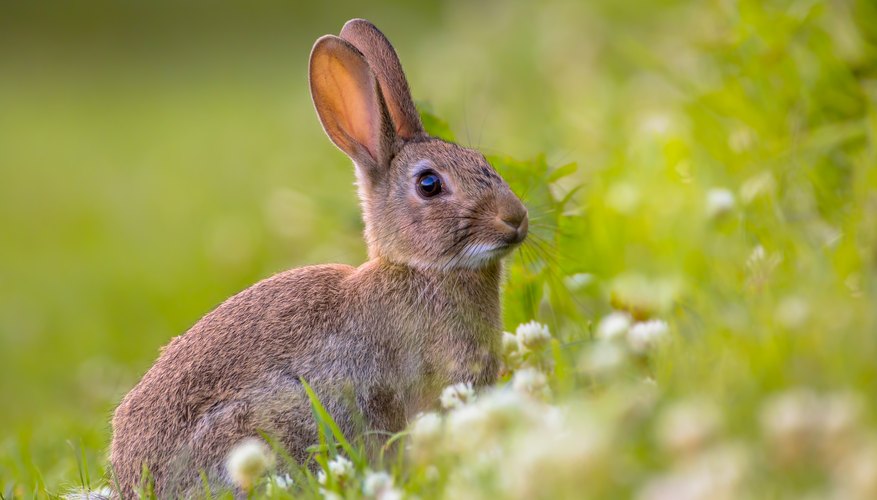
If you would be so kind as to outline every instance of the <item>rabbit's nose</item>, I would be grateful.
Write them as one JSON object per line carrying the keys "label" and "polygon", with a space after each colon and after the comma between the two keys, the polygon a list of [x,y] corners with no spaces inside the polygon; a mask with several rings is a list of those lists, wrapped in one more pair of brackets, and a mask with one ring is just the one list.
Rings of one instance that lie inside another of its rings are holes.
{"label": "rabbit's nose", "polygon": [[514,232],[509,235],[509,243],[520,243],[526,237],[528,230],[528,221],[527,212],[525,208],[521,206],[519,209],[513,210],[503,214],[500,216],[500,220],[509,228]]}
{"label": "rabbit's nose", "polygon": [[526,211],[513,211],[513,212],[501,215],[501,220],[513,229],[517,230],[522,224],[525,220],[527,215]]}

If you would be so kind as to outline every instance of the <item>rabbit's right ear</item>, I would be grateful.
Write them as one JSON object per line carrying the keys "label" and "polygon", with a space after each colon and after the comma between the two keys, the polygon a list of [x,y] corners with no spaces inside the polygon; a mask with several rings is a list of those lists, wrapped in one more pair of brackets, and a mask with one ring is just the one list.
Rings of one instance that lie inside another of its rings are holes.
{"label": "rabbit's right ear", "polygon": [[395,137],[390,117],[383,100],[378,82],[361,52],[348,42],[336,36],[326,35],[317,40],[311,52],[309,68],[309,81],[313,101],[323,127],[330,139],[356,163],[358,167],[371,177],[383,170],[391,158]]}

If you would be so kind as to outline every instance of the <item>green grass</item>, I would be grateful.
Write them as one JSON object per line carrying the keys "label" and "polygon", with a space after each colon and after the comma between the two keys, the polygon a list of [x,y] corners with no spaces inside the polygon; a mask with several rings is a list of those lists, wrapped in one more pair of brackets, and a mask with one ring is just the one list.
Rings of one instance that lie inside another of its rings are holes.
{"label": "green grass", "polygon": [[[130,5],[99,15],[89,9],[46,16],[23,7],[0,19],[0,124],[0,492],[5,497],[51,496],[104,478],[111,409],[154,360],[159,347],[225,298],[276,270],[319,262],[360,263],[365,257],[350,165],[323,136],[306,94],[305,65],[311,41],[356,16],[370,17],[395,41],[421,107],[449,120],[427,119],[432,130],[483,150],[530,207],[533,237],[510,262],[503,304],[507,331],[533,319],[547,325],[554,339],[533,361],[546,374],[551,395],[515,396],[511,372],[466,409],[446,412],[437,444],[424,448],[402,433],[381,463],[366,463],[347,435],[355,475],[329,484],[348,497],[361,497],[367,470],[389,472],[396,488],[421,497],[470,496],[673,498],[702,486],[714,497],[877,496],[877,405],[877,289],[877,9],[868,1],[618,1],[480,2],[408,7],[387,2],[366,13],[351,5],[328,10],[265,5],[243,17],[240,7],[193,8],[180,13],[160,4],[147,12]],[[637,352],[625,336],[602,340],[600,323],[614,311],[667,322],[667,333],[653,345]],[[255,492],[276,497],[318,495],[320,486],[314,474],[294,469],[289,491],[259,483]],[[339,443],[325,414],[314,412],[328,432],[313,459],[327,465]]]}

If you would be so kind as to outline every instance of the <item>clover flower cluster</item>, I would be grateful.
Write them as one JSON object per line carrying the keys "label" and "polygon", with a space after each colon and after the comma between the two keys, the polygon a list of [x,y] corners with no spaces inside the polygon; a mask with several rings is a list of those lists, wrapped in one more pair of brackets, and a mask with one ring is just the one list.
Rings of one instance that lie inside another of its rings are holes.
{"label": "clover flower cluster", "polygon": [[826,496],[834,498],[877,498],[877,435],[865,425],[865,402],[857,393],[847,392],[820,393],[808,388],[794,388],[770,397],[762,405],[759,417],[763,438],[775,472],[780,473],[805,468],[821,470],[829,477],[829,490]]}
{"label": "clover flower cluster", "polygon": [[383,471],[373,471],[367,468],[363,474],[358,474],[357,469],[352,461],[342,455],[338,455],[326,463],[325,469],[318,472],[317,479],[320,486],[320,493],[324,498],[335,499],[345,498],[345,493],[353,489],[359,489],[364,498],[379,500],[400,500],[404,495],[394,484],[392,476]]}
{"label": "clover flower cluster", "polygon": [[582,353],[579,363],[579,367],[582,372],[595,376],[610,376],[626,365],[630,358],[648,356],[668,335],[669,327],[665,321],[658,319],[636,322],[629,314],[616,311],[605,316],[598,324],[596,331],[596,340]]}
{"label": "clover flower cluster", "polygon": [[722,436],[724,424],[719,408],[707,399],[692,399],[675,402],[659,413],[655,426],[655,439],[668,457],[669,469],[653,476],[642,485],[637,496],[641,500],[654,500],[714,498],[729,499],[754,497],[755,493],[747,489],[757,474],[766,474],[777,478],[806,471],[809,475],[827,477],[826,483],[810,495],[819,498],[854,499],[877,498],[877,437],[864,426],[864,401],[856,394],[845,392],[821,394],[807,388],[794,388],[762,400],[757,417],[762,433],[752,442]]}
{"label": "clover flower cluster", "polygon": [[352,462],[348,459],[341,455],[338,455],[328,462],[325,469],[318,472],[317,479],[319,484],[324,487],[329,485],[330,481],[330,477],[342,488],[352,479],[355,477],[356,470]]}
{"label": "clover flower cluster", "polygon": [[651,477],[640,487],[637,498],[641,500],[698,499],[704,498],[731,499],[745,497],[743,490],[750,460],[749,448],[740,443],[722,440],[723,418],[717,406],[709,399],[695,398],[677,401],[667,406],[658,414],[654,424],[655,440],[666,455],[669,466],[666,470]]}
{"label": "clover flower cluster", "polygon": [[[527,471],[511,472],[518,469],[526,469],[534,465],[522,459],[538,449],[542,458],[537,462],[551,461],[560,464],[573,460],[572,468],[583,464],[584,457],[594,451],[579,440],[573,447],[571,443],[580,437],[580,433],[566,428],[561,410],[530,394],[528,390],[518,390],[513,384],[488,389],[463,404],[450,408],[443,414],[432,412],[419,415],[409,426],[409,452],[415,463],[425,468],[438,467],[449,473],[448,496],[452,497],[479,489],[487,475],[499,485],[510,485],[522,474],[529,478]],[[531,384],[534,368],[526,368],[523,371]],[[509,440],[513,436],[523,436],[526,441]],[[564,455],[560,451],[573,448],[575,452]],[[527,436],[533,436],[534,440],[528,440]]]}
{"label": "clover flower cluster", "polygon": [[551,370],[551,359],[546,352],[551,342],[552,337],[548,327],[535,321],[531,321],[518,326],[515,333],[503,332],[501,341],[503,361],[506,373],[513,373],[517,368],[528,367],[543,370]]}
{"label": "clover flower cluster", "polygon": [[[663,397],[660,387],[645,372],[646,363],[635,362],[649,357],[668,337],[669,326],[661,320],[635,321],[626,313],[614,312],[599,320],[594,343],[582,349],[578,375],[601,375],[594,380],[611,382],[614,390],[585,392],[555,402],[549,387],[553,382],[549,347],[553,341],[549,328],[532,321],[503,336],[504,371],[498,385],[477,390],[469,383],[450,384],[439,395],[441,410],[419,414],[406,429],[410,471],[406,481],[413,490],[427,489],[445,497],[488,498],[528,498],[563,495],[587,487],[597,496],[623,490],[638,500],[757,498],[759,477],[817,470],[828,480],[815,496],[827,498],[877,498],[877,437],[864,427],[864,401],[853,393],[817,393],[809,389],[794,389],[765,399],[754,416],[762,431],[758,436],[733,435],[734,420],[708,394],[677,399]],[[338,455],[318,475],[322,496],[329,499],[356,497],[393,500],[405,495],[386,471],[359,471],[350,460]],[[631,462],[621,459],[644,439],[655,445],[656,462],[630,473]]]}
{"label": "clover flower cluster", "polygon": [[609,441],[603,425],[596,419],[566,419],[567,409],[550,404],[549,376],[540,368],[551,367],[546,351],[552,340],[550,330],[542,324],[531,322],[519,326],[514,333],[505,333],[503,339],[504,362],[509,383],[489,388],[475,395],[470,385],[458,384],[447,387],[440,397],[444,413],[431,412],[420,415],[409,424],[409,452],[415,463],[448,479],[446,495],[450,497],[469,496],[489,482],[497,486],[508,498],[529,498],[537,494],[535,475],[559,481],[570,480],[583,474],[595,473],[606,456]]}
{"label": "clover flower cluster", "polygon": [[[249,494],[256,491],[257,486],[263,488],[264,494],[270,497],[287,496],[295,483],[289,474],[272,474],[276,461],[276,456],[264,441],[253,437],[242,441],[231,450],[226,461],[226,470],[234,484]],[[319,488],[319,493],[323,498],[338,499],[345,498],[345,493],[352,489],[361,489],[362,498],[378,500],[402,500],[403,492],[395,486],[392,476],[385,472],[366,469],[362,475],[358,474],[357,469],[352,461],[340,454],[327,462],[322,470],[318,471],[316,477]]]}
{"label": "clover flower cluster", "polygon": [[[476,390],[469,382],[450,385],[439,394],[440,410],[422,413],[412,420],[404,433],[407,453],[406,490],[435,492],[439,496],[455,498],[508,498],[561,497],[587,487],[596,498],[620,491],[637,500],[756,498],[766,477],[816,472],[825,481],[809,496],[823,498],[877,498],[877,437],[865,424],[866,401],[852,392],[820,393],[802,387],[779,393],[762,401],[752,417],[762,430],[756,436],[734,434],[740,415],[730,416],[709,393],[670,399],[646,372],[647,359],[668,335],[668,324],[658,320],[636,322],[626,313],[614,312],[599,320],[594,343],[583,348],[578,373],[561,372],[558,360],[558,378],[550,372],[549,347],[554,342],[548,327],[531,321],[504,335],[503,361],[506,369],[496,385]],[[317,473],[318,493],[327,499],[356,498],[395,500],[406,495],[389,472],[370,470],[338,454]],[[289,477],[271,476],[274,459],[265,442],[253,440],[242,443],[228,460],[230,476],[248,492],[261,480],[269,492],[292,491]],[[562,376],[600,375],[592,390],[555,400],[550,385],[560,391]],[[654,461],[645,465],[627,460],[633,450],[641,453],[643,440],[654,445]],[[602,382],[611,382],[613,391],[604,391]]]}

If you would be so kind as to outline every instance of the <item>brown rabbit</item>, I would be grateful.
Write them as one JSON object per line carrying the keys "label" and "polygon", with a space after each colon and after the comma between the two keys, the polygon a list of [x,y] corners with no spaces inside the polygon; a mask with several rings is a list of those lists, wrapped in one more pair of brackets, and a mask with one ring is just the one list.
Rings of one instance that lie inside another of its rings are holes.
{"label": "brown rabbit", "polygon": [[328,137],[354,161],[370,259],[358,268],[329,264],[290,270],[269,278],[232,297],[202,319],[186,333],[171,340],[144,378],[126,395],[114,414],[110,462],[122,496],[131,497],[140,483],[144,465],[149,469],[157,497],[174,497],[200,491],[202,470],[212,485],[231,487],[223,462],[234,445],[261,432],[274,436],[299,462],[306,458],[306,448],[317,442],[316,426],[300,378],[310,383],[344,432],[351,436],[365,429],[399,432],[414,415],[432,406],[444,385],[467,381],[479,386],[496,380],[500,339],[500,259],[524,240],[528,229],[527,210],[480,153],[428,136],[424,131],[396,53],[384,35],[368,21],[355,18],[344,26],[339,37],[328,35],[317,40],[310,56],[309,80],[314,105]]}

